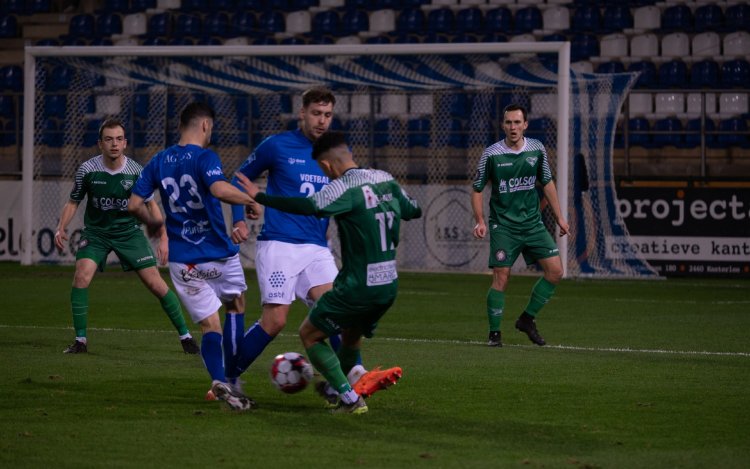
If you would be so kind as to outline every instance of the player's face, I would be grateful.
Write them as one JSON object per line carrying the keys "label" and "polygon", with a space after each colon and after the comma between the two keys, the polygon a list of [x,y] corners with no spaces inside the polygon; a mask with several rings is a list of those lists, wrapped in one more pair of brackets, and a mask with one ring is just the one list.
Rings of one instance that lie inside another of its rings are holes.
{"label": "player's face", "polygon": [[327,131],[331,123],[333,115],[333,103],[312,103],[306,107],[303,107],[300,112],[301,126],[302,131],[307,138],[314,141]]}
{"label": "player's face", "polygon": [[99,147],[104,157],[114,160],[119,158],[122,156],[127,145],[127,141],[124,134],[124,131],[120,126],[109,128],[103,128],[101,138],[99,141]]}
{"label": "player's face", "polygon": [[524,132],[528,126],[528,122],[524,119],[523,112],[519,110],[512,111],[509,111],[504,114],[504,118],[502,126],[506,136],[506,143],[511,147],[516,147],[523,139]]}

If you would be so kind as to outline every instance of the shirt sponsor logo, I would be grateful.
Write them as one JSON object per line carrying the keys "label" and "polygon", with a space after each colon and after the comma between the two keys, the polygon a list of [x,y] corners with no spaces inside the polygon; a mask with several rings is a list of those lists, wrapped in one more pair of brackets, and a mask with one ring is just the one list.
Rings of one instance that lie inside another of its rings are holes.
{"label": "shirt sponsor logo", "polygon": [[220,167],[217,167],[207,171],[206,174],[209,177],[219,176],[223,176],[223,172]]}
{"label": "shirt sponsor logo", "polygon": [[136,263],[140,263],[154,259],[155,258],[151,255],[143,257],[137,259],[136,262]]}
{"label": "shirt sponsor logo", "polygon": [[524,177],[511,178],[507,180],[503,179],[499,181],[499,192],[501,193],[523,191],[531,190],[535,189],[536,176],[526,176]]}
{"label": "shirt sponsor logo", "polygon": [[320,175],[312,174],[300,174],[299,176],[301,182],[305,182],[325,184],[329,183],[328,177]]}
{"label": "shirt sponsor logo", "polygon": [[374,193],[374,192],[370,186],[362,186],[362,190],[364,195],[366,207],[367,209],[371,209],[376,207],[382,202],[388,202],[393,200],[393,196],[392,193],[387,193],[380,196]]}
{"label": "shirt sponsor logo", "polygon": [[398,277],[396,267],[396,260],[377,263],[367,265],[367,286],[378,286],[391,284]]}
{"label": "shirt sponsor logo", "polygon": [[506,167],[513,166],[513,163],[511,162],[507,162],[497,165],[500,167]]}
{"label": "shirt sponsor logo", "polygon": [[204,234],[210,231],[209,225],[210,227],[209,221],[205,220],[198,221],[188,220],[183,223],[183,227],[181,233],[182,238],[191,243],[198,245],[206,238]]}
{"label": "shirt sponsor logo", "polygon": [[129,199],[124,199],[109,197],[92,197],[91,201],[94,208],[104,211],[117,210],[123,211],[127,210]]}
{"label": "shirt sponsor logo", "polygon": [[219,278],[223,275],[217,268],[213,268],[204,270],[199,269],[194,266],[187,266],[187,268],[180,269],[180,275],[183,281],[188,282],[192,280],[211,280]]}
{"label": "shirt sponsor logo", "polygon": [[306,160],[298,158],[290,157],[288,159],[288,163],[289,165],[302,164],[302,165],[306,164]]}
{"label": "shirt sponsor logo", "polygon": [[106,185],[107,183],[106,181],[98,180],[93,180],[92,183],[94,185]]}

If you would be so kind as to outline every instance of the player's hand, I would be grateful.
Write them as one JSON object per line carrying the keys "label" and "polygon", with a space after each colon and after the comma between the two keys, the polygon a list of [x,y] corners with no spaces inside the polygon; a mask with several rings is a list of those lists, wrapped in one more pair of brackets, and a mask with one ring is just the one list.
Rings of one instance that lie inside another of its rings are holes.
{"label": "player's hand", "polygon": [[257,202],[253,201],[254,202],[245,206],[245,213],[247,218],[251,220],[259,220],[263,213],[263,206]]}
{"label": "player's hand", "polygon": [[249,231],[247,225],[244,221],[239,221],[234,224],[231,235],[231,238],[234,244],[240,244],[245,241],[249,238]]}
{"label": "player's hand", "polygon": [[238,172],[235,175],[237,178],[239,184],[250,197],[254,199],[258,192],[260,192],[259,187],[251,181],[243,174]]}
{"label": "player's hand", "polygon": [[55,232],[54,238],[54,242],[60,254],[64,253],[63,252],[65,247],[65,243],[68,239],[68,237],[65,229],[60,229]]}
{"label": "player's hand", "polygon": [[487,230],[485,223],[483,221],[481,222],[476,224],[473,230],[473,234],[475,238],[479,239],[483,239],[485,237]]}
{"label": "player's hand", "polygon": [[558,222],[557,222],[560,229],[560,237],[564,236],[570,233],[570,229],[568,224],[566,220],[561,218]]}

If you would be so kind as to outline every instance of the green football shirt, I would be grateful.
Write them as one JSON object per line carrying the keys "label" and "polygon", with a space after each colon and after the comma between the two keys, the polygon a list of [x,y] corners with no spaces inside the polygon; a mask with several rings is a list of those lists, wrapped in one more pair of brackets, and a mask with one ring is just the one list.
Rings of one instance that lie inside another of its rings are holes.
{"label": "green football shirt", "polygon": [[132,159],[125,157],[125,163],[120,169],[113,171],[104,166],[103,155],[99,155],[84,162],[78,169],[75,176],[74,186],[70,194],[70,199],[78,203],[87,198],[84,220],[85,228],[91,232],[114,235],[127,233],[136,230],[140,230],[140,225],[137,219],[130,214],[127,209],[132,189],[143,167]]}
{"label": "green football shirt", "polygon": [[533,228],[542,223],[539,207],[540,202],[536,189],[537,181],[543,186],[553,180],[545,148],[541,142],[532,138],[526,138],[523,147],[520,151],[511,150],[505,143],[504,139],[486,148],[480,159],[472,185],[474,192],[482,192],[487,182],[491,182],[492,191],[489,204],[489,225],[498,225],[512,232],[521,233]]}

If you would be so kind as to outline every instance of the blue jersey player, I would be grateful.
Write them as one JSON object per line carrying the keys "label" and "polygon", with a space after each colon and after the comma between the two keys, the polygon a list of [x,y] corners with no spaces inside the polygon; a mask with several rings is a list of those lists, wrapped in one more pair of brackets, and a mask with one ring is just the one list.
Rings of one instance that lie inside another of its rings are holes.
{"label": "blue jersey player", "polygon": [[219,156],[207,147],[210,141],[215,115],[211,107],[202,103],[191,103],[180,114],[180,143],[157,153],[145,167],[135,185],[129,203],[129,211],[144,222],[151,232],[160,227],[161,221],[153,217],[143,204],[158,189],[166,216],[166,226],[169,243],[169,270],[175,289],[194,322],[199,324],[203,333],[201,350],[204,363],[212,379],[212,391],[216,398],[223,400],[233,409],[246,410],[255,407],[255,402],[227,383],[223,357],[221,321],[218,312],[223,302],[227,312],[244,312],[246,283],[237,248],[229,237],[222,213],[220,201],[235,204],[253,204],[248,195],[232,186],[225,177]]}

